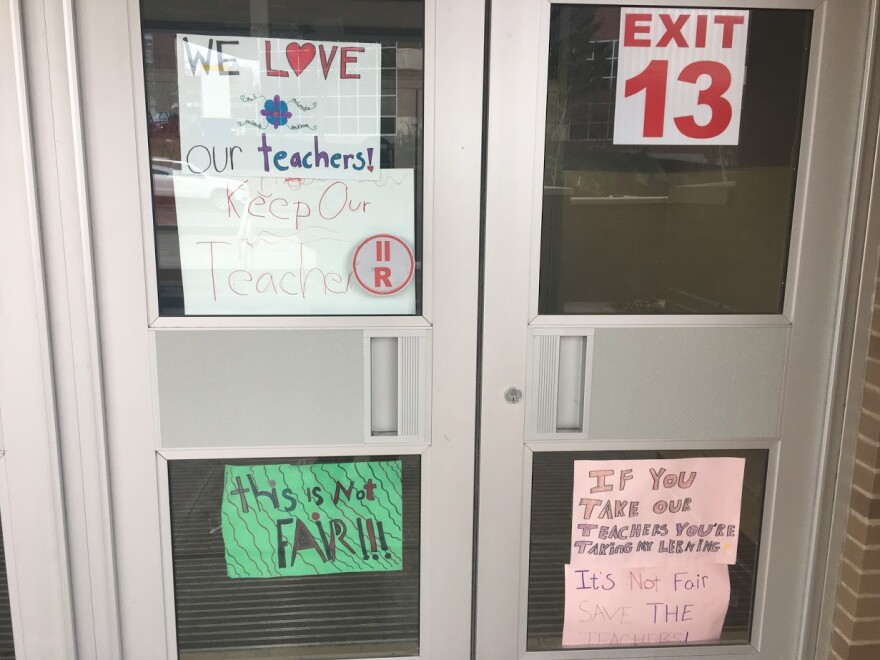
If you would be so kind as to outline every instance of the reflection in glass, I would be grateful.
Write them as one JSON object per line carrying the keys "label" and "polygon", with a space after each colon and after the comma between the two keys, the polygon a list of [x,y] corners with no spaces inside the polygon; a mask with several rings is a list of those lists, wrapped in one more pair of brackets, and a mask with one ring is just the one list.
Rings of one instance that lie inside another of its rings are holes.
{"label": "reflection in glass", "polygon": [[[179,657],[201,660],[269,658],[310,659],[389,657],[418,655],[419,647],[420,501],[420,460],[418,456],[242,460],[182,460],[169,462],[172,552]],[[403,472],[403,571],[350,573],[289,577],[229,579],[221,523],[225,465],[291,464],[302,465],[371,461],[401,460]]]}
{"label": "reflection in glass", "polygon": [[807,70],[812,13],[807,11],[751,10],[739,144],[733,147],[613,145],[620,19],[620,8],[553,4],[551,11],[547,104],[539,312],[543,314],[773,314],[782,312]]}
{"label": "reflection in glass", "polygon": [[741,457],[746,458],[741,505],[741,513],[736,564],[729,566],[731,597],[719,644],[742,644],[749,643],[755,590],[767,468],[768,451],[763,449],[748,450],[572,452],[541,452],[533,454],[528,594],[527,651],[561,650],[565,594],[564,567],[570,561],[574,460],[670,459],[703,456]]}
{"label": "reflection in glass", "polygon": [[[229,0],[211,5],[210,18],[206,18],[205,4],[188,0],[143,0],[141,5],[148,133],[151,162],[159,306],[161,315],[184,315],[184,294],[178,233],[178,216],[173,177],[181,169],[180,116],[175,39],[178,34],[285,38],[319,41],[355,41],[381,44],[381,71],[379,113],[379,168],[410,168],[414,169],[415,277],[416,314],[421,310],[421,247],[424,69],[424,0],[402,0],[389,5],[368,6],[356,0],[326,0],[320,3],[292,3],[275,0]],[[186,197],[188,209],[203,208],[206,218],[227,206],[226,190],[236,190],[233,203],[246,204],[258,192],[251,187],[240,188],[238,181],[231,183],[222,175],[205,176],[192,176],[178,196]]]}

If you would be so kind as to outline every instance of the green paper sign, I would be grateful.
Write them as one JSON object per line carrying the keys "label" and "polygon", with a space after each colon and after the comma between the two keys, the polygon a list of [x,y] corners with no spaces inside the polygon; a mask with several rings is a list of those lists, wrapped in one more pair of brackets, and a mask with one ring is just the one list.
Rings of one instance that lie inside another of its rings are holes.
{"label": "green paper sign", "polygon": [[402,464],[397,460],[299,465],[281,464],[246,466],[229,465],[225,467],[222,526],[228,578],[259,578],[402,570]]}

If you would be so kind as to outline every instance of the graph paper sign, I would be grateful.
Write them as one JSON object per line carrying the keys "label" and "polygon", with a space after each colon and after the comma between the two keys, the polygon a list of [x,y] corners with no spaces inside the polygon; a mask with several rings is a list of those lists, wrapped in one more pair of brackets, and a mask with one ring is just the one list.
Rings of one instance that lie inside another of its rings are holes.
{"label": "graph paper sign", "polygon": [[351,179],[374,180],[379,178],[379,152],[381,48],[377,43],[336,42],[181,34],[176,39],[180,124],[181,154],[185,173],[245,176],[280,176],[315,179]]}
{"label": "graph paper sign", "polygon": [[403,570],[402,463],[398,460],[300,465],[280,464],[246,466],[226,465],[221,522],[228,578],[259,578]]}

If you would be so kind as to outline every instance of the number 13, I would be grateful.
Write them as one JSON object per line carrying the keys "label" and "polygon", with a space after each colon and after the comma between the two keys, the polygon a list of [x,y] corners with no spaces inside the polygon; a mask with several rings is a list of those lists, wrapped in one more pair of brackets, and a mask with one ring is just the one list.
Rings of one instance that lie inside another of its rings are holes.
{"label": "number 13", "polygon": [[[710,76],[710,85],[699,92],[697,103],[709,107],[711,111],[711,120],[704,125],[698,124],[693,115],[675,117],[674,122],[682,135],[696,139],[707,139],[716,137],[727,129],[732,119],[732,105],[723,95],[729,90],[731,83],[731,74],[728,68],[719,62],[707,61],[698,61],[685,66],[678,77],[681,82],[696,84],[701,76],[706,75]],[[629,97],[645,90],[645,106],[643,136],[647,138],[663,138],[664,132],[669,60],[653,60],[642,72],[626,81],[625,86],[625,97]]]}

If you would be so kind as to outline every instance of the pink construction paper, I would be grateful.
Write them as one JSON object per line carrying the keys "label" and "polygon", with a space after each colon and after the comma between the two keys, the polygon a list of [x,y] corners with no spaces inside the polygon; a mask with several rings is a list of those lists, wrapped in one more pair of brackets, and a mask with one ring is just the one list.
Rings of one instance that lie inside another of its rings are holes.
{"label": "pink construction paper", "polygon": [[628,646],[675,645],[719,640],[730,597],[730,585],[727,565],[715,563],[693,563],[687,566],[578,568],[565,565],[565,608],[562,646]]}
{"label": "pink construction paper", "polygon": [[744,458],[719,457],[597,461],[575,461],[572,506],[571,565],[591,567],[602,563],[615,566],[655,566],[695,562],[734,564],[736,560],[744,466]]}

